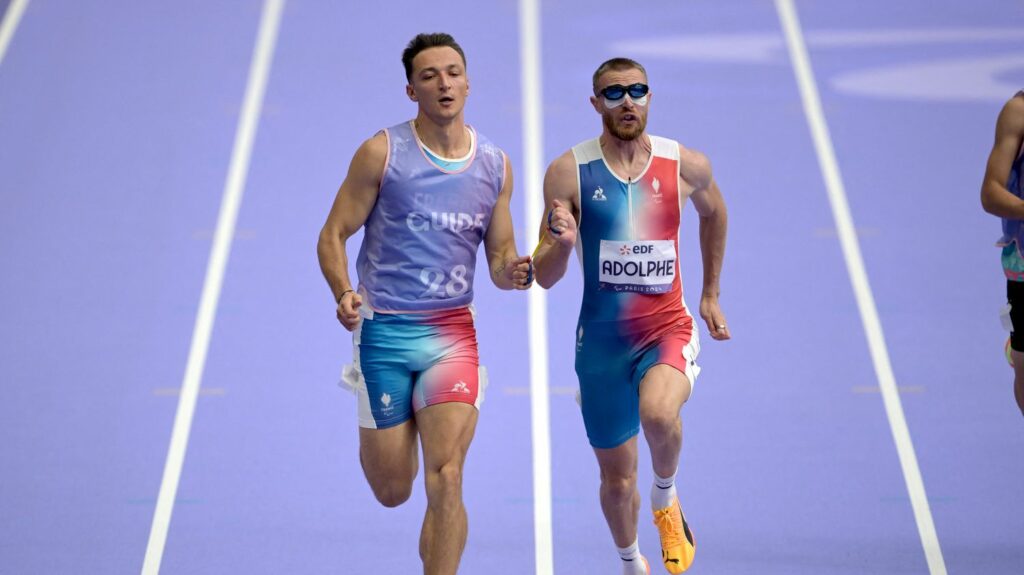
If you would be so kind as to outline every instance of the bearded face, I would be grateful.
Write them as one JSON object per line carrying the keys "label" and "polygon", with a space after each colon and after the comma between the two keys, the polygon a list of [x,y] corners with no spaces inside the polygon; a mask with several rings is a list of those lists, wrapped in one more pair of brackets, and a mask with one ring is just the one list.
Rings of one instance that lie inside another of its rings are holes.
{"label": "bearded face", "polygon": [[606,110],[602,115],[603,124],[614,137],[626,141],[633,141],[645,132],[647,119],[646,109],[629,111],[624,110],[620,111],[621,107],[613,110]]}

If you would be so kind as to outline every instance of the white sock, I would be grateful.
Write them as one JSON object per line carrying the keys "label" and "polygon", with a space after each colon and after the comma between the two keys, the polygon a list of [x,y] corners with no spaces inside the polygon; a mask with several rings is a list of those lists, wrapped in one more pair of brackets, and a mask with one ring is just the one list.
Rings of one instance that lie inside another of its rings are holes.
{"label": "white sock", "polygon": [[624,548],[616,548],[622,560],[624,575],[646,575],[646,570],[639,551],[638,538],[629,546]]}
{"label": "white sock", "polygon": [[675,486],[675,474],[667,478],[663,478],[654,473],[654,481],[651,491],[651,504],[653,510],[657,510],[662,509],[671,505],[677,494]]}

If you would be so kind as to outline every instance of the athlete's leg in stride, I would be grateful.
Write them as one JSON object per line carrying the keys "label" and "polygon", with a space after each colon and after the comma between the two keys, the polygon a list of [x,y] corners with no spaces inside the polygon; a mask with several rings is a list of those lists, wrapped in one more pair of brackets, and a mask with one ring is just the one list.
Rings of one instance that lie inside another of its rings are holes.
{"label": "athlete's leg in stride", "polygon": [[680,508],[674,483],[682,444],[682,420],[680,414],[681,408],[689,397],[692,389],[689,379],[675,367],[659,363],[650,368],[643,377],[640,387],[640,421],[650,448],[655,479],[651,492],[651,505],[661,541],[663,562],[669,573],[683,573],[692,563],[695,551],[694,540]]}
{"label": "athlete's leg in stride", "polygon": [[637,438],[635,435],[615,448],[594,448],[599,464],[601,475],[600,500],[603,512],[622,563],[622,573],[629,575],[650,575],[650,569],[646,559],[639,551],[637,526],[640,498],[636,483],[637,467]]}
{"label": "athlete's leg in stride", "polygon": [[[1007,279],[1007,300],[1009,308],[1009,318],[1011,331],[1008,344],[1010,348],[1010,358],[1014,371],[1014,395],[1019,409],[1024,416],[1024,336],[1024,287],[1024,283]],[[1006,258],[1004,251],[1004,266]]]}
{"label": "athlete's leg in stride", "polygon": [[614,541],[617,547],[622,548],[629,546],[637,539],[637,526],[640,497],[636,484],[637,466],[637,438],[634,436],[621,445],[609,449],[594,448],[598,461],[601,475],[600,502]]}
{"label": "athlete's leg in stride", "polygon": [[418,445],[416,424],[414,420],[409,420],[396,426],[384,429],[360,428],[360,462],[367,480],[377,500],[386,507],[395,507],[408,500],[418,468]]}
{"label": "athlete's leg in stride", "polygon": [[1015,350],[1011,350],[1011,355],[1013,359],[1015,376],[1014,379],[1014,389],[1016,401],[1019,408],[1024,416],[1024,352]]}
{"label": "athlete's leg in stride", "polygon": [[690,396],[691,386],[686,376],[674,367],[659,363],[648,370],[640,384],[640,418],[646,439],[650,448],[654,473],[661,478],[674,477],[677,470],[682,443],[682,422],[680,414],[681,408]]}
{"label": "athlete's leg in stride", "polygon": [[423,447],[424,477],[427,501],[427,507],[420,539],[420,555],[423,562],[425,575],[455,575],[466,543],[468,528],[468,520],[462,497],[462,474],[466,455],[474,434],[479,412],[471,403],[450,402],[428,406],[418,411],[415,416]]}

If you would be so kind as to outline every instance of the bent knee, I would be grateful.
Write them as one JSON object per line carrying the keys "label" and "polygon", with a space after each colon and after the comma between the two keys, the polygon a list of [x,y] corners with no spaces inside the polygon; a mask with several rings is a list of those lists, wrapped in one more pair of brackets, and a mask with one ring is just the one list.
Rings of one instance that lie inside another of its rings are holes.
{"label": "bent knee", "polygon": [[449,462],[436,469],[430,471],[426,479],[431,484],[431,487],[444,490],[457,489],[461,488],[462,482],[462,469],[460,464],[453,462]]}
{"label": "bent knee", "polygon": [[658,436],[664,436],[678,432],[681,428],[681,421],[679,413],[675,412],[667,411],[663,409],[652,409],[648,410],[641,410],[640,416],[642,425],[646,434]]}
{"label": "bent knee", "polygon": [[370,485],[376,498],[383,506],[391,508],[399,506],[410,498],[412,490],[412,483],[390,481],[381,485]]}
{"label": "bent knee", "polygon": [[424,477],[428,504],[432,506],[454,504],[462,498],[462,469],[458,464],[448,463],[438,468],[427,471]]}

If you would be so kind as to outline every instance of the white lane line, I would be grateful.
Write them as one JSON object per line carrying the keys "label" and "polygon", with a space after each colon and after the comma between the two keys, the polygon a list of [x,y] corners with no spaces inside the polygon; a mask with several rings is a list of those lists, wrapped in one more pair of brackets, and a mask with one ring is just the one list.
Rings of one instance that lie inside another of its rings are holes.
{"label": "white lane line", "polygon": [[13,0],[8,7],[0,24],[0,64],[2,64],[8,47],[12,39],[24,12],[28,4],[28,0]]}
{"label": "white lane line", "polygon": [[910,434],[905,418],[880,321],[866,272],[841,176],[794,3],[790,0],[776,0],[775,4],[781,21],[815,148],[826,186],[848,271],[855,295],[891,429],[927,562],[931,575],[943,575],[947,573]]}
{"label": "white lane line", "polygon": [[[553,575],[549,401],[548,388],[548,353],[546,311],[546,292],[536,286],[528,291],[530,352],[531,426],[533,467],[535,562],[537,575]],[[525,244],[533,247],[543,209],[543,143],[541,93],[541,65],[539,0],[521,0],[519,4],[520,35],[522,127],[524,135],[525,181]]]}
{"label": "white lane line", "polygon": [[191,424],[199,391],[219,299],[249,165],[257,127],[284,4],[284,0],[265,0],[239,123],[237,128],[229,171],[227,177],[192,340],[160,489],[154,514],[142,572],[145,575],[155,575],[159,572],[189,437]]}

